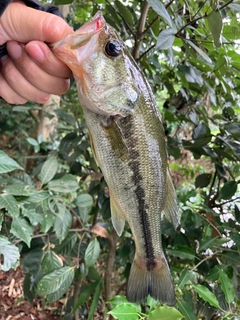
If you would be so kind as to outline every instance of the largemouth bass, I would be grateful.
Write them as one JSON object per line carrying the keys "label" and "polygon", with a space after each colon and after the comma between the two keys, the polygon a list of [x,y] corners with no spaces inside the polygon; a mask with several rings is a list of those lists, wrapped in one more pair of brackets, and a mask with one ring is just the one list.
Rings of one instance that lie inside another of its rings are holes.
{"label": "largemouth bass", "polygon": [[109,187],[112,223],[119,237],[122,233],[127,219],[135,241],[136,250],[134,260],[131,267],[127,288],[127,299],[132,302],[141,301],[149,294],[154,298],[171,305],[175,303],[175,293],[168,265],[162,248],[161,237],[161,213],[165,214],[176,228],[179,223],[179,216],[175,190],[169,174],[163,126],[156,105],[152,91],[143,74],[114,28],[108,25],[99,11],[90,21],[75,32],[53,46],[53,51],[58,58],[70,67],[77,83],[79,99],[87,122],[92,149],[97,163],[100,168]]}

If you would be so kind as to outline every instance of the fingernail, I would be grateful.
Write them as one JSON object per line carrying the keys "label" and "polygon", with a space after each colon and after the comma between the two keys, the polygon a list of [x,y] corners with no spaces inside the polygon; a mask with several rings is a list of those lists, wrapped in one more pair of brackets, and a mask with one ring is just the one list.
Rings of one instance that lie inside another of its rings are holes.
{"label": "fingernail", "polygon": [[31,46],[30,51],[28,47],[28,52],[35,61],[40,62],[44,59],[44,53],[40,47],[36,44],[31,44]]}
{"label": "fingernail", "polygon": [[15,60],[19,58],[21,56],[22,52],[22,44],[18,43],[12,43],[11,48],[11,58],[15,59]]}

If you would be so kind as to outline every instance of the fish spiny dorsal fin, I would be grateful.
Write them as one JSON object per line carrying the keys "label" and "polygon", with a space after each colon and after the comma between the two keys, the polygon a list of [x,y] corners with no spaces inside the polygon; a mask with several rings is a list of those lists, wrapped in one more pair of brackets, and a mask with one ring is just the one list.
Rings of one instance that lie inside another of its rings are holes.
{"label": "fish spiny dorsal fin", "polygon": [[180,218],[178,205],[177,200],[176,192],[170,175],[169,170],[167,170],[167,196],[163,211],[163,212],[168,220],[173,224],[174,228],[178,228],[177,227],[180,223]]}

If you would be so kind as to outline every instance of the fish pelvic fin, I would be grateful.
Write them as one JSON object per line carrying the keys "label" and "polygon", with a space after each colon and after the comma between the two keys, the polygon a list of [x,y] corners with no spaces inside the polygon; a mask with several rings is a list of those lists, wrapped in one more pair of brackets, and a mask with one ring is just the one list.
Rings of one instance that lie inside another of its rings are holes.
{"label": "fish pelvic fin", "polygon": [[116,231],[119,237],[122,233],[124,229],[125,223],[125,219],[119,212],[119,211],[116,206],[113,198],[110,192],[110,202],[111,214],[111,218],[113,226]]}
{"label": "fish pelvic fin", "polygon": [[173,224],[174,228],[177,228],[180,223],[180,218],[178,205],[176,192],[169,172],[167,169],[167,195],[164,207],[163,212],[168,220]]}
{"label": "fish pelvic fin", "polygon": [[129,302],[141,302],[149,295],[153,298],[169,305],[175,305],[175,293],[168,265],[166,261],[165,256],[153,263],[151,268],[147,267],[146,263],[139,262],[139,260],[135,257],[131,267],[129,279],[128,280],[126,297]]}

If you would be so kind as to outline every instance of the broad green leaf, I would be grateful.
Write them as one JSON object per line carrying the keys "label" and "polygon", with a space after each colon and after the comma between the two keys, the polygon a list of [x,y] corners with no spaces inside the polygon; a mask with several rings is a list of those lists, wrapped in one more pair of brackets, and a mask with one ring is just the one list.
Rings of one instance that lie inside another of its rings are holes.
{"label": "broad green leaf", "polygon": [[100,281],[96,288],[92,301],[90,309],[88,315],[88,320],[90,320],[94,319],[94,313],[97,308],[99,300],[100,294],[101,296],[102,285],[102,281]]}
{"label": "broad green leaf", "polygon": [[69,276],[63,281],[62,281],[58,289],[50,294],[48,294],[46,298],[49,303],[50,303],[54,302],[58,300],[67,292],[73,281],[74,277],[74,271],[69,274]]}
{"label": "broad green leaf", "polygon": [[168,30],[163,30],[159,35],[157,39],[156,45],[155,49],[159,49],[164,50],[168,49],[173,46],[172,45],[174,41],[175,37],[174,32],[172,29],[166,29]]}
{"label": "broad green leaf", "polygon": [[176,245],[174,249],[172,249],[168,248],[167,250],[171,256],[172,255],[178,257],[182,259],[191,259],[189,260],[195,259],[195,252],[190,248],[186,246],[180,245]]}
{"label": "broad green leaf", "polygon": [[58,241],[61,242],[65,239],[72,224],[72,216],[70,212],[66,209],[65,208],[64,212],[57,215],[54,222],[54,226],[53,228],[56,233],[56,237],[60,240]]}
{"label": "broad green leaf", "polygon": [[0,216],[0,232],[2,228],[2,225],[4,217],[1,213]]}
{"label": "broad green leaf", "polygon": [[215,295],[206,287],[202,285],[198,284],[199,285],[193,285],[193,287],[195,290],[203,300],[207,302],[211,305],[215,307],[220,309],[219,303]]}
{"label": "broad green leaf", "polygon": [[205,60],[209,63],[210,63],[211,65],[212,61],[208,55],[201,49],[195,45],[192,41],[188,40],[185,40],[190,46],[194,48],[197,53]]}
{"label": "broad green leaf", "polygon": [[16,217],[19,215],[19,210],[18,203],[15,198],[11,195],[7,194],[1,194],[0,197],[0,209],[5,208],[11,216]]}
{"label": "broad green leaf", "polygon": [[137,320],[139,319],[137,310],[136,309],[132,304],[128,303],[125,303],[118,305],[112,310],[107,313],[110,314],[115,318],[121,320]]}
{"label": "broad green leaf", "polygon": [[17,196],[29,196],[33,193],[37,192],[37,189],[32,186],[23,184],[15,184],[16,183],[6,186],[4,190],[7,194]]}
{"label": "broad green leaf", "polygon": [[126,5],[121,3],[121,2],[117,0],[118,1],[114,1],[114,3],[116,6],[122,18],[123,19],[131,26],[133,25],[134,21],[133,16],[130,10]]}
{"label": "broad green leaf", "polygon": [[36,203],[41,202],[49,198],[50,196],[49,192],[47,191],[38,191],[38,192],[31,194],[29,198],[28,199],[29,203],[30,202]]}
{"label": "broad green leaf", "polygon": [[235,295],[235,293],[233,285],[233,281],[230,279],[228,277],[226,273],[222,271],[219,271],[220,273],[219,281],[221,282],[221,288],[224,293],[225,297],[226,300],[228,304],[230,304],[234,301]]}
{"label": "broad green leaf", "polygon": [[33,236],[33,231],[32,226],[28,223],[26,219],[19,216],[13,218],[13,222],[12,223],[10,232],[16,236],[18,238],[23,241],[30,247],[31,239],[32,234]]}
{"label": "broad green leaf", "polygon": [[220,194],[219,195],[220,199],[226,200],[232,198],[236,192],[237,190],[237,182],[233,180],[229,181],[228,180],[220,190]]}
{"label": "broad green leaf", "polygon": [[22,209],[22,215],[27,218],[30,222],[32,226],[37,226],[38,224],[42,224],[44,219],[43,215],[38,213],[37,214],[35,209],[26,209],[24,206]]}
{"label": "broad green leaf", "polygon": [[79,213],[82,220],[85,224],[87,222],[89,218],[89,214],[91,211],[93,204],[93,199],[91,195],[89,194],[81,194],[77,197],[76,201],[76,205],[78,206]]}
{"label": "broad green leaf", "polygon": [[147,1],[149,4],[158,15],[162,17],[169,26],[173,29],[176,34],[177,30],[177,29],[175,25],[168,12],[163,3],[159,0],[147,0]]}
{"label": "broad green leaf", "polygon": [[39,178],[43,185],[49,182],[53,178],[57,171],[58,167],[58,162],[56,158],[55,157],[51,157],[44,163],[41,169],[41,171],[39,175]]}
{"label": "broad green leaf", "polygon": [[238,122],[229,122],[231,123],[227,123],[224,125],[224,129],[236,137],[240,137],[240,123]]}
{"label": "broad green leaf", "polygon": [[79,307],[81,305],[86,301],[96,287],[97,287],[101,280],[98,280],[94,282],[87,285],[82,292],[79,297],[74,307],[72,312],[74,313]]}
{"label": "broad green leaf", "polygon": [[85,262],[88,267],[93,265],[97,260],[99,256],[100,252],[100,246],[98,241],[96,237],[94,240],[93,240],[89,243],[87,248],[85,252]]}
{"label": "broad green leaf", "polygon": [[4,151],[0,150],[0,174],[1,174],[5,173],[10,172],[16,169],[23,170],[23,168],[14,160],[9,157]]}
{"label": "broad green leaf", "polygon": [[51,294],[60,289],[63,284],[67,283],[72,282],[74,275],[74,268],[69,266],[65,266],[52,272],[52,273],[46,275],[42,278],[38,284],[37,293],[38,294],[42,296],[48,295]]}
{"label": "broad green leaf", "polygon": [[9,239],[3,236],[0,236],[0,257],[2,254],[3,258],[2,260],[1,258],[0,270],[7,271],[11,269],[16,269],[19,265],[20,256],[19,249],[8,240]]}
{"label": "broad green leaf", "polygon": [[78,239],[77,234],[74,232],[69,232],[67,236],[61,243],[56,245],[55,250],[58,253],[64,255],[69,255],[71,251],[74,247]]}
{"label": "broad green leaf", "polygon": [[214,41],[215,46],[217,47],[221,46],[221,34],[223,25],[222,18],[221,14],[219,10],[215,11],[212,11],[207,17],[208,25]]}
{"label": "broad green leaf", "polygon": [[70,4],[75,0],[54,0],[54,4],[57,5],[63,5]]}
{"label": "broad green leaf", "polygon": [[49,189],[56,192],[65,193],[73,192],[79,189],[79,185],[76,179],[73,175],[69,174],[67,174],[62,177],[62,178],[50,181],[47,185]]}
{"label": "broad green leaf", "polygon": [[236,221],[239,223],[240,223],[240,211],[239,207],[235,204],[234,210],[235,214]]}
{"label": "broad green leaf", "polygon": [[192,303],[188,303],[188,301],[181,300],[183,301],[178,301],[177,305],[183,315],[185,320],[198,320],[198,318],[195,312],[192,307]]}
{"label": "broad green leaf", "polygon": [[149,313],[149,320],[174,320],[180,320],[184,318],[182,314],[176,309],[174,307],[162,306]]}
{"label": "broad green leaf", "polygon": [[187,282],[191,279],[191,274],[188,268],[186,267],[181,273],[180,278],[179,276],[178,286],[181,290]]}
{"label": "broad green leaf", "polygon": [[41,263],[42,269],[45,274],[48,274],[59,268],[63,267],[63,263],[61,258],[48,246],[46,246],[48,247],[44,250],[42,262]]}
{"label": "broad green leaf", "polygon": [[204,173],[205,174],[201,174],[196,177],[195,182],[195,187],[198,188],[203,188],[208,186],[211,180],[212,174]]}
{"label": "broad green leaf", "polygon": [[113,298],[106,302],[106,303],[110,303],[114,308],[117,305],[125,303],[128,303],[128,299],[127,301],[126,296],[120,295],[116,295],[118,296],[114,296]]}

